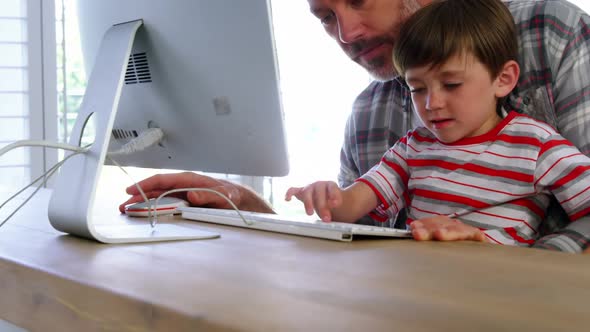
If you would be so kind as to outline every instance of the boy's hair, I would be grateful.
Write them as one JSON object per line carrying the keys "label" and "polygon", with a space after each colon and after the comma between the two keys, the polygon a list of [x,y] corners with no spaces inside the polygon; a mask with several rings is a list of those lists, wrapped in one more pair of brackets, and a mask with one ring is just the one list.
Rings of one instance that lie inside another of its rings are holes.
{"label": "boy's hair", "polygon": [[512,16],[505,4],[498,0],[443,0],[434,2],[418,11],[407,20],[401,28],[393,53],[393,61],[398,74],[404,76],[408,69],[426,65],[439,66],[455,55],[464,55],[468,52],[472,53],[488,70],[492,78],[497,77],[506,62],[510,60],[517,60],[518,48],[515,24]]}

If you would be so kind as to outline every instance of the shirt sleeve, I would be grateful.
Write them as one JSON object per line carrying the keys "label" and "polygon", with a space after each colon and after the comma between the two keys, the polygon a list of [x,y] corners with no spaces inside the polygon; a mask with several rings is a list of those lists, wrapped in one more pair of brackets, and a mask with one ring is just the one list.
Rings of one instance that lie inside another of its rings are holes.
{"label": "shirt sleeve", "polygon": [[[590,31],[590,15],[575,11],[571,5],[566,15],[554,15],[568,21],[568,26],[548,25],[561,28],[545,38],[545,44],[554,45],[560,44],[559,39],[566,38],[566,45],[546,54],[552,58],[552,66],[553,85],[551,89],[558,130],[566,138],[572,142],[584,154],[590,157]],[[571,252],[580,252],[588,247],[590,240],[590,217],[584,216],[571,223],[556,220],[557,224],[567,224],[567,226],[556,232],[540,238],[532,247]]]}
{"label": "shirt sleeve", "polygon": [[345,188],[351,185],[354,181],[360,177],[360,172],[356,165],[354,157],[358,155],[357,146],[355,143],[356,132],[354,118],[352,115],[348,119],[345,127],[344,140],[340,154],[340,169],[338,175],[338,183],[341,188]]}
{"label": "shirt sleeve", "polygon": [[585,154],[590,156],[590,51],[590,16],[585,13],[581,14],[570,12],[568,18],[577,18],[564,34],[552,34],[558,38],[567,36],[565,45],[556,52],[552,52],[555,57],[551,62],[553,80],[552,95],[557,122],[557,127],[560,134],[569,140]]}
{"label": "shirt sleeve", "polygon": [[590,218],[586,217],[574,223],[578,226],[583,224],[585,227],[583,231],[572,230],[570,226],[551,234],[538,239],[532,247],[535,248],[545,249],[573,253],[580,253],[585,250],[590,242],[590,239],[584,234],[590,234]]}
{"label": "shirt sleeve", "polygon": [[552,234],[540,238],[532,247],[549,249],[575,253],[579,253],[588,247],[590,240],[590,158],[583,154],[567,140],[558,135],[554,135],[544,143],[539,153],[538,166],[535,175],[535,183],[539,190],[548,190],[553,194],[567,215],[561,217],[573,221],[564,228]]}
{"label": "shirt sleeve", "polygon": [[[354,110],[348,118],[345,128],[343,144],[340,153],[340,167],[337,179],[338,179],[338,183],[341,188],[346,188],[355,182],[361,175],[358,166],[358,151],[359,147],[357,143],[357,129],[354,114]],[[355,222],[359,224],[375,226],[382,225],[383,223],[375,220],[369,216],[365,216]]]}
{"label": "shirt sleeve", "polygon": [[374,191],[378,198],[380,205],[369,215],[374,219],[378,221],[386,221],[396,216],[404,207],[409,206],[410,199],[408,192],[409,169],[407,163],[407,144],[410,134],[397,142],[385,153],[380,163],[374,167],[360,178],[356,181],[364,182]]}

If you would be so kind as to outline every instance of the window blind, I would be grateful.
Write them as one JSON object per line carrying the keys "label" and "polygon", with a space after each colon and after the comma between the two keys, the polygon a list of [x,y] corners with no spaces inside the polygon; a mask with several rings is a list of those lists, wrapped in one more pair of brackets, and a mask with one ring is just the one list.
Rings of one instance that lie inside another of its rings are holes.
{"label": "window blind", "polygon": [[[30,135],[29,88],[28,83],[29,64],[28,57],[27,5],[26,0],[3,0],[0,4],[0,131],[0,146],[4,146],[18,140],[27,139]],[[31,161],[29,148],[13,150],[0,158],[0,186],[21,186],[30,180]]]}

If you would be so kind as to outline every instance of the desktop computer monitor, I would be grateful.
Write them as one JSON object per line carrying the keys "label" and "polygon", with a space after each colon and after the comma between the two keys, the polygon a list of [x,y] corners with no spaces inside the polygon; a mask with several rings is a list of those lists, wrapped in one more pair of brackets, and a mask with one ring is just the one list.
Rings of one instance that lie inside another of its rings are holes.
{"label": "desktop computer monitor", "polygon": [[[50,202],[49,217],[54,228],[68,233],[107,242],[133,242],[158,240],[154,234],[137,236],[128,228],[118,234],[116,229],[95,223],[92,212],[97,182],[108,151],[116,150],[149,128],[161,128],[165,136],[160,144],[130,155],[116,157],[119,164],[143,167],[176,169],[263,176],[282,176],[288,173],[288,162],[278,79],[278,69],[273,37],[270,0],[124,0],[109,0],[91,1],[83,0],[78,2],[80,33],[85,65],[89,76],[87,90],[70,140],[71,144],[80,144],[83,130],[91,117],[96,121],[96,134],[90,152],[72,157],[62,167]],[[171,234],[161,234],[164,240]]]}
{"label": "desktop computer monitor", "polygon": [[234,0],[111,0],[91,1],[83,0],[78,2],[80,33],[85,66],[88,73],[93,66],[101,39],[111,25],[141,19],[143,23],[136,35],[125,77],[109,150],[113,150],[147,128],[155,126],[162,128],[165,134],[164,142],[152,149],[116,159],[123,164],[142,167],[191,170],[259,176],[284,176],[288,170],[275,54],[269,0],[238,1]]}

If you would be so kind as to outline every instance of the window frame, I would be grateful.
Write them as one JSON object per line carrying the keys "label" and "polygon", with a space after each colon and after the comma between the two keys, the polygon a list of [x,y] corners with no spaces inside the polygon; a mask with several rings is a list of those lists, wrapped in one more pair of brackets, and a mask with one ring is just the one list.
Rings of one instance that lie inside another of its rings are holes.
{"label": "window frame", "polygon": [[[40,140],[57,141],[57,126],[54,120],[57,118],[56,69],[55,0],[27,0],[28,58],[29,101],[28,105],[29,109],[30,125],[29,139]],[[33,179],[43,174],[58,161],[57,150],[50,149],[30,148],[30,177]]]}

